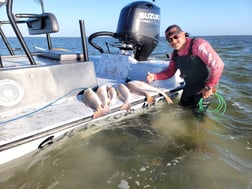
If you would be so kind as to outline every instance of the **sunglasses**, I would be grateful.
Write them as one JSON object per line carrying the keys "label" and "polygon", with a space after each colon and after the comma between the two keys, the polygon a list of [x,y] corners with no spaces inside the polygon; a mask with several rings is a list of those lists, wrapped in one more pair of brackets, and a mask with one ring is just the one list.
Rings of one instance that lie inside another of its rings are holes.
{"label": "sunglasses", "polygon": [[178,33],[172,37],[168,38],[167,39],[167,40],[170,44],[174,39],[176,39],[180,38],[180,34]]}

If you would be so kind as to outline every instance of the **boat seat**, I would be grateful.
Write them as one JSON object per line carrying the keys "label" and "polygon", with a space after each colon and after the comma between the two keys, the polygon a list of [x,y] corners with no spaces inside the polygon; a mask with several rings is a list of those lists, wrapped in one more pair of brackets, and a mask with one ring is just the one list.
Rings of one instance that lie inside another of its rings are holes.
{"label": "boat seat", "polygon": [[38,48],[37,50],[40,54],[37,55],[39,56],[55,60],[60,61],[75,60],[79,60],[83,59],[83,54],[79,53],[77,53],[70,51],[66,49],[60,48],[53,48],[49,50],[43,49]]}
{"label": "boat seat", "polygon": [[56,18],[54,14],[50,13],[43,13],[39,15],[36,15],[36,18],[29,18],[26,23],[27,23],[28,29],[30,35],[34,35],[50,33],[54,33],[59,31],[59,26]]}

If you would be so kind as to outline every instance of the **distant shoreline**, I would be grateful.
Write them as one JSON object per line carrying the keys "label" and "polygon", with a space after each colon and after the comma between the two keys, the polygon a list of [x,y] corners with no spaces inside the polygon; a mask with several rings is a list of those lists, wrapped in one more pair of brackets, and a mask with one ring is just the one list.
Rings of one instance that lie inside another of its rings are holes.
{"label": "distant shoreline", "polygon": [[[223,36],[228,37],[252,37],[252,35],[195,35],[193,36],[193,35],[189,37],[225,37]],[[78,38],[81,36],[53,36],[53,35],[50,37],[55,38]],[[24,36],[24,38],[43,38],[46,36]],[[16,36],[7,36],[7,38],[16,38]],[[159,37],[163,38],[166,36],[161,36]],[[89,37],[88,35],[87,37]]]}

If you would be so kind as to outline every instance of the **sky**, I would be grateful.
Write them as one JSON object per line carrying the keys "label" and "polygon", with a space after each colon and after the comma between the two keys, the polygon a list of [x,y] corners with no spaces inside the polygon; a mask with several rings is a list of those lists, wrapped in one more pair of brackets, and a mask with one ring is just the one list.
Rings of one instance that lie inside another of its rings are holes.
{"label": "sky", "polygon": [[[160,35],[163,36],[165,30],[170,24],[179,24],[183,30],[194,36],[219,35],[252,35],[252,0],[178,0],[155,0],[154,4],[160,8],[161,17],[160,26]],[[57,18],[60,27],[60,31],[51,36],[68,37],[80,37],[79,20],[84,20],[85,24],[85,29],[87,36],[98,31],[105,31],[116,32],[117,24],[121,9],[128,4],[135,1],[131,0],[49,0],[44,0],[44,6],[45,12],[52,12]],[[39,13],[42,11],[38,0],[14,0],[13,9],[15,13]],[[2,6],[0,9],[0,16],[1,20],[6,20],[6,7]],[[5,32],[7,36],[14,36],[9,26],[4,25],[2,28]],[[28,36],[27,28],[24,24],[23,26],[19,26],[24,35]],[[145,1],[152,2],[151,0],[147,0]]]}

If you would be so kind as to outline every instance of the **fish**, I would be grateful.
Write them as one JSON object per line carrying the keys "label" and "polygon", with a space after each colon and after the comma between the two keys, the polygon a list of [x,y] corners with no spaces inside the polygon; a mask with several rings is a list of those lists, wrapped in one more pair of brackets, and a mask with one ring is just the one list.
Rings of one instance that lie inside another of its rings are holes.
{"label": "fish", "polygon": [[108,96],[107,86],[105,85],[101,85],[103,86],[98,87],[96,92],[98,96],[102,103],[102,107],[104,108],[108,106],[110,104],[110,100]]}
{"label": "fish", "polygon": [[110,99],[109,105],[114,104],[116,102],[117,98],[118,98],[117,93],[114,87],[110,86],[107,86],[107,90],[109,101]]}
{"label": "fish", "polygon": [[163,90],[153,86],[143,81],[135,80],[134,80],[127,82],[126,86],[127,85],[133,92],[133,90],[137,92],[138,93],[143,93],[141,94],[145,95],[144,91],[146,92],[150,91],[148,92],[157,92],[163,96],[166,100],[168,104],[173,104],[173,101],[171,99]]}
{"label": "fish", "polygon": [[129,81],[126,85],[131,91],[132,92],[139,95],[144,96],[147,98],[147,102],[149,105],[153,105],[155,102],[155,101],[154,97],[153,97],[144,90],[143,90],[140,88],[135,83],[131,83]]}
{"label": "fish", "polygon": [[86,105],[91,108],[95,110],[94,114],[93,115],[93,119],[104,116],[104,115],[108,114],[110,110],[107,108],[102,107],[102,103],[98,96],[91,88],[88,88],[84,91],[83,96],[83,100]]}
{"label": "fish", "polygon": [[123,101],[123,105],[121,106],[120,110],[130,110],[131,108],[130,100],[131,98],[131,93],[127,86],[123,84],[119,84],[116,89],[118,96],[121,101]]}

